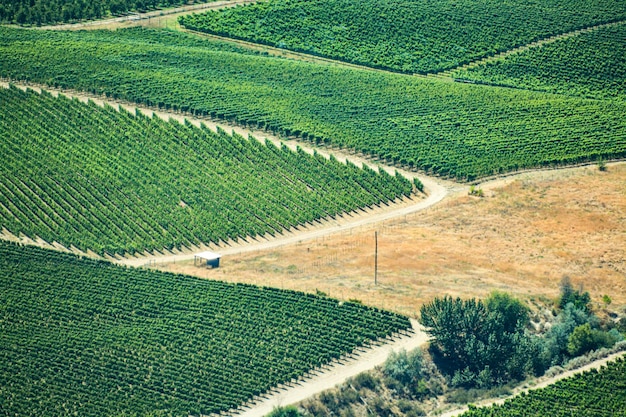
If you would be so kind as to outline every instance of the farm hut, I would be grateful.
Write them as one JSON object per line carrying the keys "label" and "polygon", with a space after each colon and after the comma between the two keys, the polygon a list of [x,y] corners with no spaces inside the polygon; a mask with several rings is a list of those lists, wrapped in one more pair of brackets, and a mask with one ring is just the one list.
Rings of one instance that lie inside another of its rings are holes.
{"label": "farm hut", "polygon": [[194,255],[194,266],[202,266],[206,261],[206,267],[210,266],[213,268],[218,268],[219,266],[221,255],[210,251],[205,251]]}

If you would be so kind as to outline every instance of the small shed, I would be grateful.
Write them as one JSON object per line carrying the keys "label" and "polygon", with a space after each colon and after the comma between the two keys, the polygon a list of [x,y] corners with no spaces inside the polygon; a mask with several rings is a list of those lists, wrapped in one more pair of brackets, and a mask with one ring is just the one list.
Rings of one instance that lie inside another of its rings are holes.
{"label": "small shed", "polygon": [[202,266],[206,261],[206,267],[210,266],[213,268],[218,268],[219,266],[221,255],[210,251],[205,251],[194,255],[194,266]]}

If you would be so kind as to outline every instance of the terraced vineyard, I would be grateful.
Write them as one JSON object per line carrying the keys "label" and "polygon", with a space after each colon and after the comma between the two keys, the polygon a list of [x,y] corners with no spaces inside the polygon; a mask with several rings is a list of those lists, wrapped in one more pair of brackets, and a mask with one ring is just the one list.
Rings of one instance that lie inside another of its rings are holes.
{"label": "terraced vineyard", "polygon": [[613,100],[598,101],[518,90],[469,85],[391,74],[297,62],[239,52],[236,48],[171,32],[143,30],[54,33],[0,28],[0,75],[18,80],[28,80],[87,91],[167,109],[176,109],[264,128],[280,134],[295,135],[312,142],[332,144],[379,157],[390,162],[419,168],[432,173],[468,180],[523,168],[576,163],[590,160],[617,158],[626,155],[626,103]]}
{"label": "terraced vineyard", "polygon": [[313,295],[240,284],[231,284],[145,270],[123,268],[101,261],[82,259],[72,255],[0,242],[0,407],[5,415],[79,415],[83,416],[130,415],[183,416],[205,414],[229,409],[281,382],[287,381],[364,343],[410,326],[408,319],[388,312]]}
{"label": "terraced vineyard", "polygon": [[554,35],[593,25],[626,18],[626,3],[622,0],[545,0],[538,2],[519,0],[503,2],[495,0],[439,0],[433,1],[385,0],[271,0],[252,5],[180,17],[180,23],[190,29],[237,38],[378,68],[408,73],[429,73],[443,71],[506,50]]}
{"label": "terraced vineyard", "polygon": [[503,404],[467,411],[461,417],[540,417],[549,416],[564,417],[568,416],[587,417],[626,417],[626,358],[622,357],[614,362],[610,362],[599,370],[591,370],[557,382],[543,389],[533,390],[509,400]]}
{"label": "terraced vineyard", "polygon": [[626,100],[626,28],[626,23],[592,31],[563,39],[508,56],[505,58],[468,69],[452,72],[452,77],[495,85],[507,86],[604,99]]}
{"label": "terraced vineyard", "polygon": [[16,235],[21,234],[108,254],[186,246],[279,232],[305,223],[393,200],[412,193],[413,184],[405,178],[341,163],[336,160],[278,148],[269,142],[264,145],[255,140],[162,120],[83,103],[63,97],[58,98],[12,88],[0,90],[0,149],[5,158],[0,170],[0,225]]}

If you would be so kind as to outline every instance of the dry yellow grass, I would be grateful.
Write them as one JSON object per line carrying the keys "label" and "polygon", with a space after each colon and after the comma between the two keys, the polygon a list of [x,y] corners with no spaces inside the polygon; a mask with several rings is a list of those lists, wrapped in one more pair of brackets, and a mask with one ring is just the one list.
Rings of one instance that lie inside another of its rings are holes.
{"label": "dry yellow grass", "polygon": [[[159,268],[208,278],[309,291],[320,290],[332,296],[345,299],[355,298],[367,303],[413,316],[423,303],[443,294],[465,297],[484,297],[494,290],[507,291],[524,299],[557,297],[559,281],[566,275],[590,292],[594,302],[600,304],[604,293],[612,297],[614,306],[626,304],[626,164],[610,165],[608,172],[601,172],[594,166],[557,171],[529,173],[517,178],[486,184],[484,198],[456,195],[427,211],[389,223],[263,252],[230,256],[222,260],[222,268],[214,270],[194,267],[191,262],[164,265]],[[374,231],[378,231],[379,256],[378,285],[374,285]]]}

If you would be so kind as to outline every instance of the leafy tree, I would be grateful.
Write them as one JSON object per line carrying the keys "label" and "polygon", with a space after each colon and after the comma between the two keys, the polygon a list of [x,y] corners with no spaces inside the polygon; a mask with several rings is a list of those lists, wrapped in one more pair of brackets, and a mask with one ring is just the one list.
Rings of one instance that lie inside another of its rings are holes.
{"label": "leafy tree", "polygon": [[525,333],[525,328],[528,323],[528,308],[521,302],[504,293],[494,293],[484,302],[473,299],[463,301],[459,298],[454,299],[448,296],[437,298],[422,307],[420,320],[432,337],[431,345],[433,352],[443,360],[448,371],[453,377],[452,381],[453,385],[473,386],[477,385],[486,386],[505,382],[512,378],[521,378],[532,367],[531,354],[536,350]]}
{"label": "leafy tree", "polygon": [[560,286],[561,293],[558,304],[562,310],[567,304],[571,303],[578,309],[586,311],[588,314],[591,310],[591,304],[590,306],[591,299],[588,292],[582,292],[582,287],[577,290],[574,289],[569,277],[565,276],[562,280]]}

